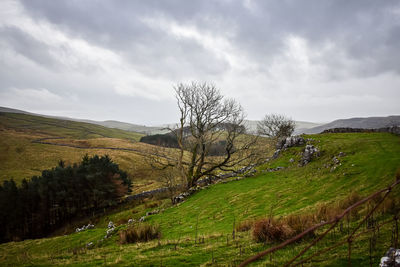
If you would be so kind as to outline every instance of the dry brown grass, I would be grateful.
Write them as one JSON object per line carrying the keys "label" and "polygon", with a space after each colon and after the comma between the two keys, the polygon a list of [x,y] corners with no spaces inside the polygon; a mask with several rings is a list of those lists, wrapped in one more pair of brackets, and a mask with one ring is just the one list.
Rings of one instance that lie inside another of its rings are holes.
{"label": "dry brown grass", "polygon": [[[132,189],[134,193],[138,193],[142,191],[151,190],[162,186],[161,182],[155,179],[160,176],[160,171],[153,170],[145,156],[139,153],[127,151],[100,149],[83,149],[52,145],[31,143],[32,141],[41,138],[49,137],[48,135],[26,131],[17,131],[9,129],[3,129],[0,133],[0,182],[13,178],[14,180],[18,182],[25,178],[28,179],[35,175],[40,175],[43,170],[55,167],[60,159],[64,160],[67,166],[80,161],[85,154],[92,156],[95,154],[100,155],[109,155],[113,161],[117,163],[120,167],[129,174],[132,179],[133,185]],[[141,151],[151,151],[150,145],[139,143],[133,143],[127,140],[114,138],[94,138],[85,140],[65,139],[53,139],[48,141],[93,147],[102,146],[135,148]]]}
{"label": "dry brown grass", "polygon": [[[245,231],[253,227],[253,237],[257,242],[267,242],[282,241],[292,237],[303,232],[318,223],[331,220],[338,216],[340,214],[346,209],[363,198],[357,193],[353,192],[344,199],[338,202],[331,204],[319,204],[315,213],[311,213],[293,214],[282,218],[278,220],[271,218],[266,219],[264,218],[253,222],[253,226],[251,221],[245,221],[237,226],[237,232],[242,227]],[[396,201],[389,198],[384,201],[381,209],[390,210],[396,209]],[[348,219],[354,218],[358,218],[361,207],[352,210]],[[306,236],[311,237],[315,236],[315,232],[311,232]]]}
{"label": "dry brown grass", "polygon": [[157,225],[144,224],[140,224],[138,225],[134,225],[129,227],[128,229],[120,231],[119,234],[120,239],[119,240],[121,244],[131,243],[144,242],[148,242],[148,241],[156,239],[161,238],[161,234],[160,227]]}
{"label": "dry brown grass", "polygon": [[[293,231],[293,235],[296,235],[303,232],[304,231],[316,224],[317,222],[316,218],[314,214],[293,214],[295,215],[290,215],[285,217],[281,219],[281,223],[290,227]],[[313,231],[307,236],[314,236],[314,235]]]}
{"label": "dry brown grass", "polygon": [[256,242],[262,242],[264,243],[269,242],[282,241],[292,237],[294,233],[293,229],[286,224],[281,221],[278,221],[272,218],[267,219],[263,218],[255,221],[253,228],[253,237]]}

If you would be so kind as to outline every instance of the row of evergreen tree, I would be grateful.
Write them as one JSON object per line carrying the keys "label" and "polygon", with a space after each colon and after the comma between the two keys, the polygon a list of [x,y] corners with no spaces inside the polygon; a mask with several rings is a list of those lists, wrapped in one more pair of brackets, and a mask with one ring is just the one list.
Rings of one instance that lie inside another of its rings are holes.
{"label": "row of evergreen tree", "polygon": [[65,166],[64,162],[60,161],[57,167],[43,171],[41,176],[35,176],[28,180],[23,180],[21,185],[17,186],[13,180],[4,181],[0,189],[0,242],[30,238],[38,238],[47,235],[64,224],[79,216],[87,216],[98,211],[117,204],[121,197],[130,192],[131,182],[126,173],[107,156],[96,156],[90,157],[86,155],[79,164],[75,164],[71,166]]}

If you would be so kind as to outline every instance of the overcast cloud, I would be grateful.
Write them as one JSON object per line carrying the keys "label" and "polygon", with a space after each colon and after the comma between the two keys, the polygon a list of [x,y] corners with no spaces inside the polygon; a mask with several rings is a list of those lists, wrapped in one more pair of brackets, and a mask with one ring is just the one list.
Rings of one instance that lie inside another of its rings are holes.
{"label": "overcast cloud", "polygon": [[111,119],[147,125],[174,122],[177,118],[173,87],[177,82],[202,81],[214,82],[226,96],[235,98],[241,103],[250,119],[260,119],[265,113],[284,113],[298,120],[322,122],[358,116],[400,115],[400,2],[396,0],[374,1],[327,0],[281,1],[232,1],[228,0],[212,1],[131,1],[81,0],[71,1],[35,0],[17,1],[1,0],[0,5],[0,105],[43,114],[100,120]]}

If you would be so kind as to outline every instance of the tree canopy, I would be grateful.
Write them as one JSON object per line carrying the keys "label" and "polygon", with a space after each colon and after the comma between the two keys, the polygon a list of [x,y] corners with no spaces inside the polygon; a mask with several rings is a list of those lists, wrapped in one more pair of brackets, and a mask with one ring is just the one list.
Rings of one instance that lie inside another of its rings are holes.
{"label": "tree canopy", "polygon": [[108,156],[97,156],[90,157],[86,155],[79,164],[75,164],[71,166],[65,166],[64,162],[60,161],[58,166],[48,170],[44,170],[41,176],[35,176],[28,180],[23,180],[21,186],[17,186],[13,180],[4,181],[0,189],[0,242],[18,239],[42,237],[73,218],[79,216],[86,216],[117,203],[121,197],[130,191],[131,182],[126,173],[119,168]]}
{"label": "tree canopy", "polygon": [[285,116],[286,115],[276,114],[268,114],[264,116],[264,118],[258,123],[257,128],[257,130],[260,135],[262,135],[274,138],[281,138],[290,136],[293,134],[295,127],[295,122],[291,119]]}

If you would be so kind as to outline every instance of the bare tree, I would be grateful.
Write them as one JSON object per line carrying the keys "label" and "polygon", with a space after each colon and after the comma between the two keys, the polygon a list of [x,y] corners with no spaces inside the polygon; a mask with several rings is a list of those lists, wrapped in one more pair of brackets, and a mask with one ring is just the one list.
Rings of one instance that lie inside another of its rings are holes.
{"label": "bare tree", "polygon": [[265,117],[259,122],[257,126],[257,130],[260,135],[262,135],[274,138],[279,138],[291,136],[294,131],[295,127],[295,121],[283,115],[277,114],[268,114],[270,115],[265,115]]}
{"label": "bare tree", "polygon": [[[182,182],[188,188],[193,187],[201,177],[214,174],[218,171],[231,171],[240,166],[246,165],[256,158],[255,154],[252,150],[257,140],[257,136],[247,135],[244,125],[244,113],[242,107],[235,101],[231,99],[224,99],[219,90],[212,84],[191,82],[190,84],[179,84],[174,87],[180,116],[178,124],[171,131],[176,137],[178,144],[178,150],[169,149],[168,157],[157,157],[155,162],[165,168],[175,168],[178,172]],[[162,154],[163,148],[158,148],[157,155]]]}

